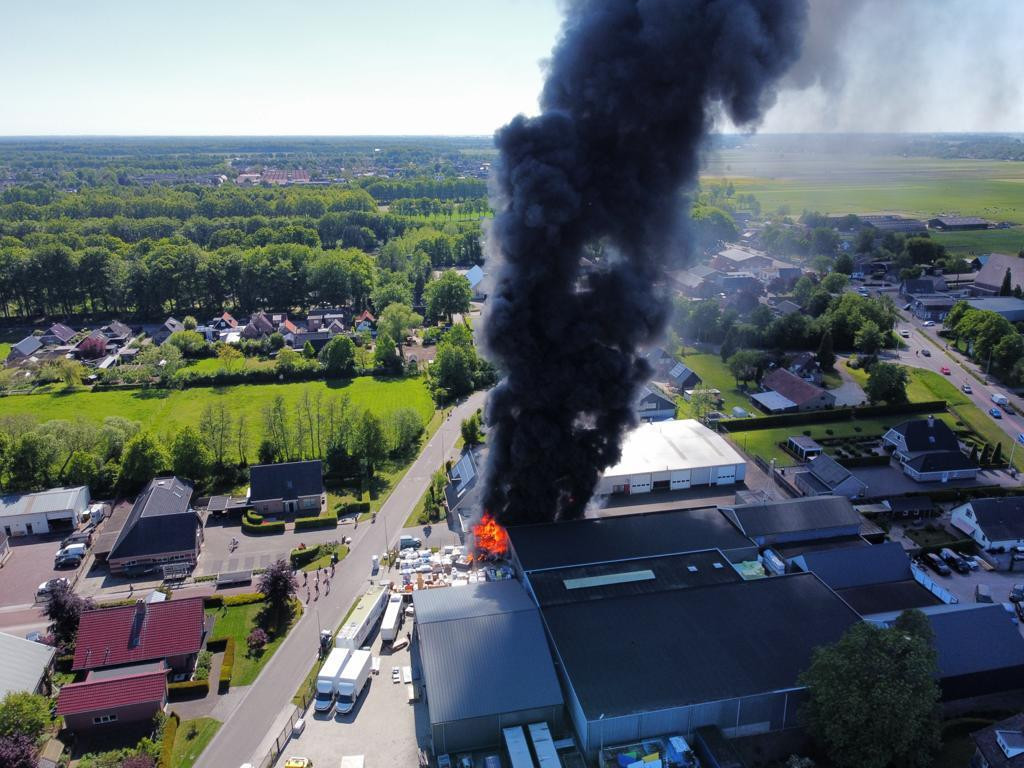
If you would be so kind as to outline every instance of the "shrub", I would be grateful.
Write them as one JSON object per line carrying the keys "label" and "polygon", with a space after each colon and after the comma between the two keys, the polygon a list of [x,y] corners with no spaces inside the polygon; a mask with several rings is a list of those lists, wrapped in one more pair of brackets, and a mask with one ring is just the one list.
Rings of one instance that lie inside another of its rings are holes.
{"label": "shrub", "polygon": [[223,597],[223,605],[226,607],[247,605],[262,602],[265,598],[264,594],[258,593],[243,593],[235,595],[231,595]]}
{"label": "shrub", "polygon": [[264,520],[263,516],[253,511],[245,511],[244,519],[251,524],[256,525],[262,524]]}
{"label": "shrub", "polygon": [[304,530],[337,527],[338,521],[338,515],[334,513],[327,514],[315,517],[297,518],[295,521],[295,531]]}
{"label": "shrub", "polygon": [[219,676],[219,692],[224,693],[230,688],[231,679],[233,668],[235,652],[235,639],[229,636],[226,640],[225,649]]}
{"label": "shrub", "polygon": [[[206,608],[217,608],[223,605],[223,595],[210,595],[203,598],[204,606]],[[208,643],[208,648],[210,643],[215,641],[211,640]]]}
{"label": "shrub", "polygon": [[180,724],[180,718],[176,713],[172,712],[168,717],[164,727],[160,753],[159,764],[160,768],[171,768],[173,748],[177,730]]}
{"label": "shrub", "polygon": [[281,521],[276,522],[252,524],[243,518],[242,525],[243,530],[252,534],[258,534],[283,533],[285,530],[285,523]]}
{"label": "shrub", "polygon": [[257,656],[261,654],[269,639],[267,633],[262,629],[257,627],[251,631],[247,639],[247,643],[250,655]]}
{"label": "shrub", "polygon": [[218,638],[212,638],[208,640],[206,646],[208,651],[215,652],[225,651],[228,637],[220,637]]}
{"label": "shrub", "polygon": [[194,679],[198,681],[208,681],[212,658],[212,653],[208,650],[199,652],[194,675]]}
{"label": "shrub", "polygon": [[370,511],[370,502],[349,502],[339,506],[337,514],[341,516],[357,515],[366,513]]}
{"label": "shrub", "polygon": [[207,695],[209,691],[209,683],[208,679],[203,679],[172,683],[168,684],[168,699],[177,701],[183,699],[200,698]]}
{"label": "shrub", "polygon": [[299,569],[303,566],[315,560],[321,556],[321,545],[313,547],[292,550],[289,557],[290,562],[293,569]]}

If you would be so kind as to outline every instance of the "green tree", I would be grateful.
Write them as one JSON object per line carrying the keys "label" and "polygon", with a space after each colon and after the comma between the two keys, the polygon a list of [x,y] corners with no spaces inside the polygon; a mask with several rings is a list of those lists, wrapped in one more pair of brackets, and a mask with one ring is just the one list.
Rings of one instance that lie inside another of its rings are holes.
{"label": "green tree", "polygon": [[385,333],[398,343],[399,353],[404,359],[404,344],[410,330],[422,324],[423,318],[409,307],[398,303],[392,303],[385,308],[378,318],[378,331]]}
{"label": "green tree", "polygon": [[836,359],[833,343],[832,333],[830,329],[826,329],[822,335],[816,355],[816,359],[821,369],[826,371],[833,370]]}
{"label": "green tree", "polygon": [[329,374],[334,376],[347,375],[352,372],[355,355],[355,346],[352,340],[346,336],[339,335],[329,340],[320,352],[320,359]]}
{"label": "green tree", "polygon": [[35,741],[50,727],[50,710],[49,701],[46,697],[33,693],[18,691],[10,691],[0,701],[0,736],[6,737],[22,733]]}
{"label": "green tree", "polygon": [[387,371],[395,371],[401,364],[394,340],[388,332],[379,332],[375,343],[374,358],[376,366]]}
{"label": "green tree", "polygon": [[286,561],[280,559],[268,566],[260,578],[258,585],[258,591],[265,596],[267,616],[270,628],[276,631],[281,631],[286,627],[291,618],[294,598],[298,585],[294,571]]}
{"label": "green tree", "polygon": [[828,274],[820,283],[821,288],[831,293],[838,294],[845,290],[849,283],[849,279],[847,275],[841,272],[836,271]]}
{"label": "green tree", "polygon": [[837,256],[834,266],[835,272],[847,275],[851,275],[854,270],[854,263],[852,258],[849,254],[844,252]]}
{"label": "green tree", "polygon": [[62,381],[67,389],[72,389],[82,384],[85,368],[80,362],[64,358],[60,360],[56,363],[57,371],[61,381]]}
{"label": "green tree", "polygon": [[413,286],[405,273],[386,270],[382,270],[379,275],[377,283],[371,293],[371,300],[375,308],[379,311],[395,303],[406,305],[413,305]]}
{"label": "green tree", "polygon": [[184,357],[189,358],[197,358],[207,353],[209,345],[205,338],[195,330],[183,330],[172,333],[167,339],[166,344],[171,345],[178,348]]}
{"label": "green tree", "polygon": [[38,490],[50,485],[53,459],[57,449],[55,440],[50,436],[31,431],[22,434],[13,442],[8,458],[8,487],[17,490]]}
{"label": "green tree", "polygon": [[795,282],[793,290],[793,295],[797,302],[802,306],[806,306],[815,289],[815,283],[807,275],[803,275]]}
{"label": "green tree", "polygon": [[836,644],[816,649],[810,668],[800,678],[810,691],[807,711],[809,731],[837,768],[923,768],[930,765],[939,743],[939,699],[937,655],[926,635],[918,634],[923,621],[915,617],[900,618],[892,628],[878,628],[868,622],[856,622]]}
{"label": "green tree", "polygon": [[306,341],[303,347],[303,357],[308,360],[312,360],[316,357],[316,353],[312,344],[310,341]]}
{"label": "green tree", "polygon": [[292,372],[299,368],[302,360],[301,354],[289,347],[283,347],[278,352],[275,364],[275,370],[279,372],[286,373]]}
{"label": "green tree", "polygon": [[236,369],[241,363],[243,358],[242,352],[236,347],[232,345],[223,343],[219,343],[216,348],[216,352],[218,359],[225,370],[232,371]]}
{"label": "green tree", "polygon": [[428,314],[433,318],[440,318],[445,317],[451,324],[454,313],[468,312],[472,295],[472,290],[467,279],[453,270],[447,270],[437,279],[427,284],[424,290],[424,297]]}
{"label": "green tree", "polygon": [[209,404],[203,408],[200,420],[200,431],[204,445],[214,463],[219,467],[224,467],[229,444],[232,439],[232,417],[225,402],[218,402],[214,404]]}
{"label": "green tree", "polygon": [[460,427],[461,435],[466,446],[472,447],[481,443],[482,439],[479,414],[475,412],[466,419],[462,420]]}
{"label": "green tree", "polygon": [[890,404],[907,403],[908,399],[906,391],[908,380],[906,369],[900,365],[878,362],[870,370],[868,380],[865,391],[871,403],[878,403],[883,401]]}
{"label": "green tree", "polygon": [[209,477],[213,464],[213,458],[203,439],[197,431],[191,426],[187,426],[178,432],[172,444],[171,453],[172,467],[175,475],[192,480],[201,485]]}
{"label": "green tree", "polygon": [[409,455],[418,444],[424,430],[424,426],[422,420],[416,411],[410,408],[401,408],[389,414],[386,424],[387,428],[389,449],[392,454],[399,457]]}
{"label": "green tree", "polygon": [[999,292],[999,296],[1012,296],[1011,270],[1007,267]]}
{"label": "green tree", "polygon": [[185,330],[190,331],[194,331],[198,327],[198,323],[196,318],[192,315],[188,315],[183,318],[182,325]]}
{"label": "green tree", "polygon": [[472,345],[466,346],[453,337],[453,332],[460,327],[456,326],[441,340],[434,360],[429,369],[438,399],[442,401],[463,396],[472,392],[474,384],[473,379],[477,366],[477,357]]}
{"label": "green tree", "polygon": [[98,455],[82,450],[75,450],[71,455],[64,469],[63,476],[64,482],[71,487],[85,485],[95,489],[102,465],[102,461]]}
{"label": "green tree", "polygon": [[137,490],[154,478],[167,470],[170,465],[170,459],[166,451],[150,432],[139,432],[125,444],[117,484],[125,491],[133,491]]}
{"label": "green tree", "polygon": [[349,451],[353,457],[360,461],[364,469],[366,477],[372,478],[376,467],[384,458],[386,449],[382,425],[380,419],[369,410],[363,410],[353,421],[348,438],[348,445]]}
{"label": "green tree", "polygon": [[763,354],[755,350],[740,350],[730,357],[727,364],[737,383],[748,382],[756,379],[759,370],[763,362]]}
{"label": "green tree", "polygon": [[855,348],[864,355],[872,356],[876,355],[883,345],[883,336],[876,323],[867,319],[856,333],[854,341]]}

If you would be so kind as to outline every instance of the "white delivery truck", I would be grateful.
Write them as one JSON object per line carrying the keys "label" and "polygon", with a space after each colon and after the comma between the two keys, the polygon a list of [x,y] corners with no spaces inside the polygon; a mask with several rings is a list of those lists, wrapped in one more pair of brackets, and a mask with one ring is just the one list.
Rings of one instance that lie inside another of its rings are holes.
{"label": "white delivery truck", "polygon": [[352,652],[341,673],[336,686],[337,698],[335,708],[336,714],[346,714],[353,709],[356,701],[368,681],[371,667],[371,652],[367,650],[357,650]]}
{"label": "white delivery truck", "polygon": [[995,403],[1000,406],[1006,406],[1009,402],[1008,398],[1004,395],[1000,393],[996,392],[991,395],[991,400]]}
{"label": "white delivery truck", "polygon": [[318,673],[316,681],[316,691],[314,701],[314,712],[329,712],[334,704],[334,698],[337,691],[337,684],[350,653],[348,648],[334,648],[330,653]]}
{"label": "white delivery truck", "polygon": [[380,632],[383,643],[393,643],[397,638],[401,627],[403,615],[403,595],[399,594],[392,594],[385,610]]}
{"label": "white delivery truck", "polygon": [[335,641],[335,647],[355,649],[360,648],[375,627],[385,608],[390,591],[390,582],[384,582],[370,586],[337,634]]}

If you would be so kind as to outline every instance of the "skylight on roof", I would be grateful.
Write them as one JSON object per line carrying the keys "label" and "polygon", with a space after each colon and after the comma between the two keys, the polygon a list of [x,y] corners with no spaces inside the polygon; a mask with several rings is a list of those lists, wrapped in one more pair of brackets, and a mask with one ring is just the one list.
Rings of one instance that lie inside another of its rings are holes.
{"label": "skylight on roof", "polygon": [[632,571],[588,577],[573,578],[562,580],[566,590],[581,589],[650,580],[656,579],[654,572],[648,569]]}

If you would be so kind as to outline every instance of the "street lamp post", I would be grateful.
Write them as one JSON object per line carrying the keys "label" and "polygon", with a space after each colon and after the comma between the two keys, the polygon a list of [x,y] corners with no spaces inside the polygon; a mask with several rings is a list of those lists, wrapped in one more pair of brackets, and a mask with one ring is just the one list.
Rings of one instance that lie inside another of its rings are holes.
{"label": "street lamp post", "polygon": [[603,758],[603,721],[605,717],[605,713],[601,713],[599,717],[600,729],[599,753],[598,757],[599,767]]}

